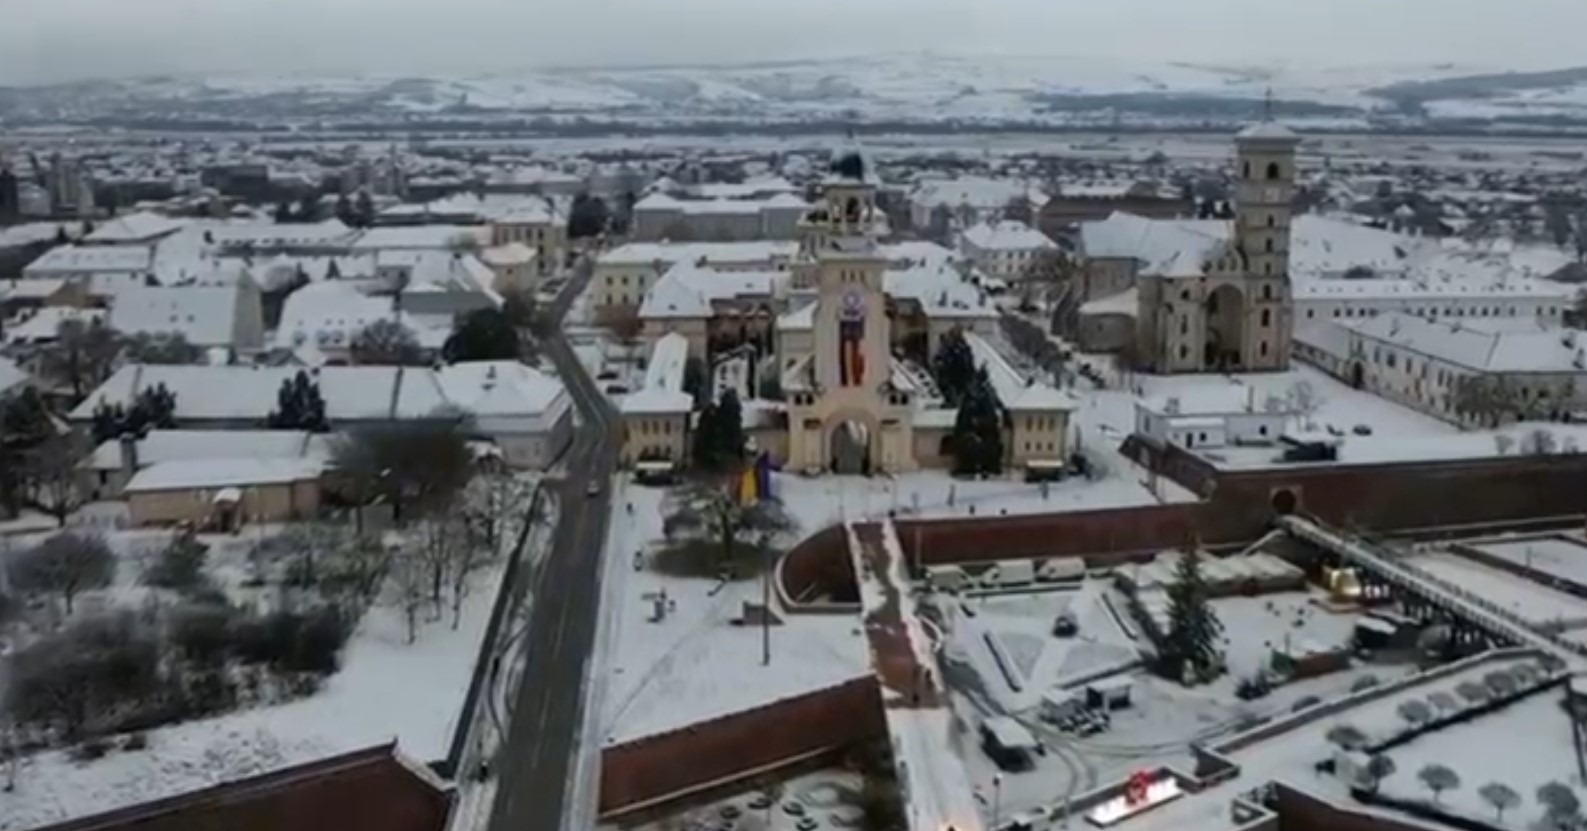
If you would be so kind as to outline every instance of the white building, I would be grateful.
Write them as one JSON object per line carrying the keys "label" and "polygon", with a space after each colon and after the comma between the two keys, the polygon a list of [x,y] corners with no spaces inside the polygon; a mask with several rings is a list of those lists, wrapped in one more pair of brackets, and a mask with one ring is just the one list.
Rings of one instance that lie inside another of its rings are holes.
{"label": "white building", "polygon": [[978,224],[963,231],[960,236],[960,249],[972,265],[991,277],[1010,282],[1022,280],[1041,256],[1056,252],[1059,247],[1042,233],[1021,222],[1008,220]]}
{"label": "white building", "polygon": [[1535,279],[1520,278],[1507,282],[1426,281],[1409,279],[1320,279],[1299,283],[1293,288],[1297,321],[1358,319],[1394,312],[1434,319],[1447,318],[1509,318],[1558,324],[1573,306],[1576,289],[1572,286]]}
{"label": "white building", "polygon": [[973,176],[965,176],[951,179],[927,179],[916,184],[908,196],[912,222],[916,228],[928,228],[932,223],[933,215],[945,210],[961,228],[985,221],[994,221],[1002,216],[1009,203],[1014,199],[1030,200],[1030,187],[1021,181]]}
{"label": "white building", "polygon": [[1258,397],[1254,388],[1210,386],[1186,388],[1173,394],[1137,401],[1135,432],[1164,442],[1177,444],[1188,449],[1223,447],[1233,445],[1264,445],[1276,443],[1292,419],[1298,415],[1289,402],[1274,396]]}
{"label": "white building", "polygon": [[688,264],[701,269],[727,273],[749,271],[786,271],[798,252],[798,243],[790,241],[750,241],[744,242],[663,243],[629,243],[605,252],[596,261],[593,277],[596,294],[595,306],[598,312],[613,309],[637,309],[662,275],[675,265]]}
{"label": "white building", "polygon": [[144,334],[152,336],[179,335],[192,345],[203,348],[226,348],[242,353],[256,352],[264,346],[264,327],[260,290],[250,279],[236,279],[224,284],[136,287],[118,290],[111,297],[108,323],[111,328],[126,335]]}
{"label": "white building", "polygon": [[572,401],[559,379],[513,361],[457,363],[443,368],[383,367],[328,367],[306,370],[294,367],[124,365],[68,415],[72,423],[86,427],[101,404],[131,406],[139,392],[162,384],[175,395],[175,419],[189,430],[258,430],[278,406],[281,385],[305,370],[319,387],[333,430],[388,426],[397,423],[467,416],[476,437],[496,443],[507,463],[517,467],[545,467],[559,455],[572,436]]}
{"label": "white building", "polygon": [[1587,409],[1587,336],[1576,330],[1544,325],[1535,319],[1502,317],[1429,319],[1403,313],[1388,313],[1364,319],[1317,321],[1297,327],[1296,358],[1312,364],[1354,386],[1457,424],[1489,427],[1517,420],[1560,419]]}

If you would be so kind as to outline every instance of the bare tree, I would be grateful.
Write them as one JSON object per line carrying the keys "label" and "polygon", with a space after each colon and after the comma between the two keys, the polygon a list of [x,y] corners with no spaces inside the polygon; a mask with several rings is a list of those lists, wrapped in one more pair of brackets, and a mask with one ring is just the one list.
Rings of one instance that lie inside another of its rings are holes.
{"label": "bare tree", "polygon": [[602,309],[597,316],[597,323],[611,331],[620,342],[630,347],[638,340],[643,328],[643,323],[636,309],[628,306],[612,306]]}
{"label": "bare tree", "polygon": [[1372,791],[1376,792],[1382,781],[1396,771],[1396,766],[1390,757],[1378,753],[1369,757],[1366,772],[1371,781]]}
{"label": "bare tree", "polygon": [[1496,811],[1496,821],[1502,823],[1504,811],[1517,806],[1521,803],[1521,796],[1512,788],[1502,783],[1492,782],[1478,788],[1478,792],[1482,799],[1490,804]]}
{"label": "bare tree", "polygon": [[169,333],[137,333],[127,340],[125,358],[130,363],[165,365],[184,365],[198,363],[204,356],[203,350],[189,342],[184,334],[177,332]]}
{"label": "bare tree", "polygon": [[8,719],[0,725],[0,773],[4,778],[4,784],[0,788],[5,793],[15,792],[18,777],[23,758],[20,736],[20,729],[16,723]]}
{"label": "bare tree", "polygon": [[389,366],[418,366],[424,364],[423,350],[412,330],[396,320],[384,318],[365,326],[354,338],[351,345],[351,356],[355,364]]}
{"label": "bare tree", "polygon": [[467,525],[471,543],[495,554],[511,543],[528,518],[527,514],[534,491],[532,483],[507,474],[487,474],[476,476],[465,488],[461,497],[460,512]]}
{"label": "bare tree", "polygon": [[1309,424],[1325,401],[1313,384],[1305,380],[1301,380],[1292,385],[1287,393],[1288,403]]}
{"label": "bare tree", "polygon": [[426,604],[429,572],[417,549],[405,547],[395,552],[391,558],[387,590],[388,602],[403,614],[406,622],[408,644],[413,644],[417,637],[419,611]]}
{"label": "bare tree", "polygon": [[426,572],[427,595],[437,618],[441,613],[444,590],[472,547],[469,543],[466,527],[454,511],[442,511],[418,523],[414,531],[417,555]]}
{"label": "bare tree", "polygon": [[102,383],[110,374],[123,346],[121,336],[97,318],[88,322],[78,319],[65,320],[58,325],[55,342],[41,352],[42,374],[71,388],[74,399],[80,399],[91,389]]}
{"label": "bare tree", "polygon": [[359,536],[338,547],[324,564],[319,586],[324,597],[341,608],[347,620],[358,620],[377,598],[390,569],[391,552],[378,538]]}
{"label": "bare tree", "polygon": [[776,536],[796,530],[797,524],[776,499],[768,498],[746,505],[729,489],[702,482],[687,487],[679,493],[671,512],[664,518],[663,531],[669,540],[681,532],[713,543],[718,547],[717,564],[723,573],[731,571],[742,543],[748,543],[757,549],[764,549]]}
{"label": "bare tree", "polygon": [[1494,441],[1498,455],[1505,456],[1515,443],[1514,439],[1510,435],[1502,433],[1494,434]]}
{"label": "bare tree", "polygon": [[84,589],[104,587],[110,583],[115,573],[115,557],[102,538],[71,533],[59,533],[13,559],[9,575],[12,585],[24,591],[52,592],[61,594],[68,615],[72,614],[75,597]]}
{"label": "bare tree", "polygon": [[72,441],[64,436],[51,436],[24,455],[24,477],[27,484],[25,503],[55,518],[58,527],[64,527],[68,518],[86,502],[77,485],[77,456]]}
{"label": "bare tree", "polygon": [[1441,792],[1458,788],[1461,783],[1458,774],[1452,769],[1444,765],[1436,763],[1430,763],[1419,771],[1418,776],[1426,787],[1433,793],[1435,802],[1439,801]]}

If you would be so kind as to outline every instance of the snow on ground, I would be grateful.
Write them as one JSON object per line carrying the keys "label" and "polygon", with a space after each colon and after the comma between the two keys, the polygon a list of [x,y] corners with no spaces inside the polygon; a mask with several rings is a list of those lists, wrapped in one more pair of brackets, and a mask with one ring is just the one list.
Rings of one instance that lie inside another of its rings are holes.
{"label": "snow on ground", "polygon": [[[681,813],[664,815],[647,824],[629,827],[626,831],[672,831],[679,828],[710,828],[729,817],[733,818],[732,827],[738,831],[795,831],[800,818],[807,815],[815,819],[820,829],[857,827],[862,814],[857,804],[863,783],[862,777],[854,771],[843,769],[824,769],[778,782],[773,790],[757,789],[736,793],[703,805],[691,805]],[[764,795],[776,795],[764,808],[756,798]],[[617,824],[598,825],[599,831],[617,831]]]}
{"label": "snow on ground", "polygon": [[1437,552],[1416,555],[1411,563],[1439,578],[1459,585],[1535,624],[1557,621],[1576,622],[1587,620],[1587,601],[1533,582],[1523,577],[1493,568],[1452,553]]}
{"label": "snow on ground", "polygon": [[[783,624],[771,627],[771,664],[762,665],[762,628],[735,625],[746,602],[761,603],[763,588],[760,579],[726,584],[715,580],[670,577],[645,568],[633,569],[636,551],[646,558],[661,541],[663,489],[640,486],[622,480],[614,499],[614,517],[608,544],[608,579],[616,584],[605,595],[610,604],[604,625],[617,627],[603,670],[608,685],[601,697],[605,712],[600,727],[604,743],[623,742],[841,683],[869,672],[865,643],[857,615],[782,615]],[[790,503],[790,509],[801,521],[800,537],[824,526],[799,503]],[[654,620],[655,597],[665,593],[668,610],[661,620]]]}
{"label": "snow on ground", "polygon": [[[1125,635],[1102,602],[1107,586],[1100,581],[1088,581],[1078,588],[957,600],[943,595],[936,604],[945,614],[945,627],[954,641],[955,654],[966,657],[980,677],[984,690],[1005,711],[1026,711],[1037,707],[1047,690],[1067,687],[1089,676],[1136,663],[1139,655],[1134,642]],[[1011,666],[1021,689],[1013,690],[991,649],[987,636],[994,638]],[[1079,630],[1074,637],[1058,637],[1053,634],[1055,620],[1066,612],[1073,615]]]}
{"label": "snow on ground", "polygon": [[1472,547],[1492,556],[1583,586],[1587,588],[1587,543],[1583,542],[1579,534],[1554,534],[1513,540],[1501,539],[1467,543]]}
{"label": "snow on ground", "polygon": [[[1109,730],[1087,739],[1065,734],[1040,719],[1040,693],[1013,695],[979,635],[969,633],[962,614],[955,617],[944,670],[960,694],[956,700],[961,716],[976,722],[989,715],[1011,713],[1045,743],[1046,755],[1037,755],[1033,769],[1020,772],[999,771],[979,750],[968,754],[973,781],[983,794],[992,793],[994,772],[1002,776],[1001,797],[1004,817],[1046,805],[1152,765],[1173,764],[1189,768],[1188,743],[1229,735],[1258,718],[1288,713],[1302,699],[1331,699],[1345,694],[1365,675],[1384,683],[1410,675],[1416,668],[1407,664],[1355,664],[1342,671],[1289,683],[1254,701],[1240,701],[1233,694],[1239,679],[1263,663],[1274,647],[1282,648],[1286,633],[1294,641],[1333,645],[1350,637],[1355,615],[1334,614],[1314,605],[1306,592],[1291,592],[1264,596],[1221,598],[1213,602],[1223,624],[1232,671],[1208,685],[1188,689],[1135,669],[1124,673],[1133,683],[1131,707],[1113,712]],[[1011,628],[1023,617],[1025,629],[1039,630],[1076,598],[1073,593],[1046,593],[995,598],[973,619],[978,625]],[[1081,636],[1091,629],[1082,613]]]}
{"label": "snow on ground", "polygon": [[[457,629],[452,629],[449,610],[436,621],[422,623],[415,643],[408,645],[406,620],[400,609],[378,604],[369,609],[343,650],[341,667],[314,695],[275,706],[253,708],[147,731],[147,750],[115,752],[87,764],[71,760],[64,751],[46,751],[25,759],[14,793],[0,793],[0,830],[26,828],[125,806],[397,739],[404,752],[428,762],[445,758],[506,564],[500,561],[472,575]],[[104,591],[85,593],[76,614],[113,607],[136,608],[153,593],[138,583],[144,564],[171,539],[168,530],[107,531],[106,538],[120,559],[116,582]],[[260,536],[274,529],[251,529],[237,535],[200,535],[210,547],[210,571],[238,600],[249,601],[237,585],[248,572],[248,555]]]}
{"label": "snow on ground", "polygon": [[1439,795],[1440,808],[1493,824],[1494,810],[1477,792],[1482,786],[1495,781],[1509,786],[1522,798],[1521,805],[1506,812],[1504,826],[1527,829],[1544,811],[1534,798],[1539,786],[1553,781],[1573,786],[1579,798],[1587,795],[1579,775],[1569,719],[1563,707],[1564,693],[1556,689],[1534,695],[1487,716],[1425,735],[1387,753],[1397,769],[1379,784],[1383,793],[1404,799],[1432,801],[1432,795],[1417,775],[1425,766],[1437,763],[1448,767],[1460,777],[1460,786]]}

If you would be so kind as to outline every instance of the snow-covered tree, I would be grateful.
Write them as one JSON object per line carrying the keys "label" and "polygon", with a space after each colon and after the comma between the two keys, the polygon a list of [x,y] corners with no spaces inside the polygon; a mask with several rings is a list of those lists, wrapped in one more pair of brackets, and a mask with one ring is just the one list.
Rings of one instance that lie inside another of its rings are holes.
{"label": "snow-covered tree", "polygon": [[960,398],[954,426],[950,434],[950,446],[954,460],[954,473],[960,475],[995,475],[1002,472],[1004,461],[1003,430],[1003,410],[984,368],[976,371]]}
{"label": "snow-covered tree", "polygon": [[1580,812],[1580,800],[1566,784],[1555,781],[1540,786],[1536,793],[1536,801],[1545,807],[1545,822],[1562,829],[1573,825]]}
{"label": "snow-covered tree", "polygon": [[1502,822],[1504,811],[1517,806],[1521,803],[1521,796],[1512,788],[1502,783],[1492,782],[1478,788],[1478,792],[1482,799],[1492,806],[1496,812],[1496,821]]}
{"label": "snow-covered tree", "polygon": [[1363,732],[1351,724],[1337,724],[1329,729],[1326,734],[1326,739],[1346,751],[1358,750],[1367,744],[1367,738]]}
{"label": "snow-covered tree", "polygon": [[1206,679],[1216,674],[1223,664],[1219,644],[1223,629],[1212,607],[1201,569],[1201,555],[1193,545],[1177,562],[1175,581],[1168,589],[1169,605],[1169,626],[1162,655],[1173,678]]}
{"label": "snow-covered tree", "polygon": [[951,406],[957,406],[974,381],[976,370],[973,354],[961,331],[955,328],[941,337],[936,355],[932,358],[932,367],[936,382],[946,402]]}
{"label": "snow-covered tree", "polygon": [[1418,776],[1426,787],[1433,793],[1435,802],[1439,800],[1442,791],[1455,789],[1460,786],[1461,781],[1457,773],[1447,766],[1437,763],[1430,763],[1419,771]]}

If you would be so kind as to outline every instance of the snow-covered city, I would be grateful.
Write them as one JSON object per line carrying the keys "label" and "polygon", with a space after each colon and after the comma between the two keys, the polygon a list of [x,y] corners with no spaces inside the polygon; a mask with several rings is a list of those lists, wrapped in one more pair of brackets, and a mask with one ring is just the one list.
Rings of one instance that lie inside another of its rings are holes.
{"label": "snow-covered city", "polygon": [[[1013,43],[1014,0],[973,12],[923,0],[907,54],[860,7],[833,47],[871,52],[842,60],[802,39],[748,54],[724,44],[809,28],[811,10],[747,14],[680,0],[675,22],[635,9],[586,60],[459,61],[477,70],[430,70],[450,23],[411,33],[416,7],[394,2],[387,35],[415,43],[414,65],[260,58],[245,14],[197,28],[150,0],[146,25],[187,33],[181,59],[123,45],[91,61],[45,44],[105,39],[105,23],[0,7],[0,128],[0,831],[267,829],[271,831],[1052,831],[1076,826],[1122,831],[1582,831],[1587,821],[1587,432],[1587,77],[1551,33],[1514,55],[1451,36],[1396,57],[1311,46],[1282,61],[1261,47],[1314,25],[1319,45],[1343,31],[1299,9],[1231,25],[1224,59],[1165,41],[1185,9],[1157,0],[1074,18],[1105,44],[1147,32],[1151,50],[953,51],[959,15]],[[598,13],[555,0],[534,31],[589,31]],[[307,54],[349,9],[328,0],[317,32],[281,42]],[[1581,9],[1550,8],[1559,33],[1587,25]]]}

